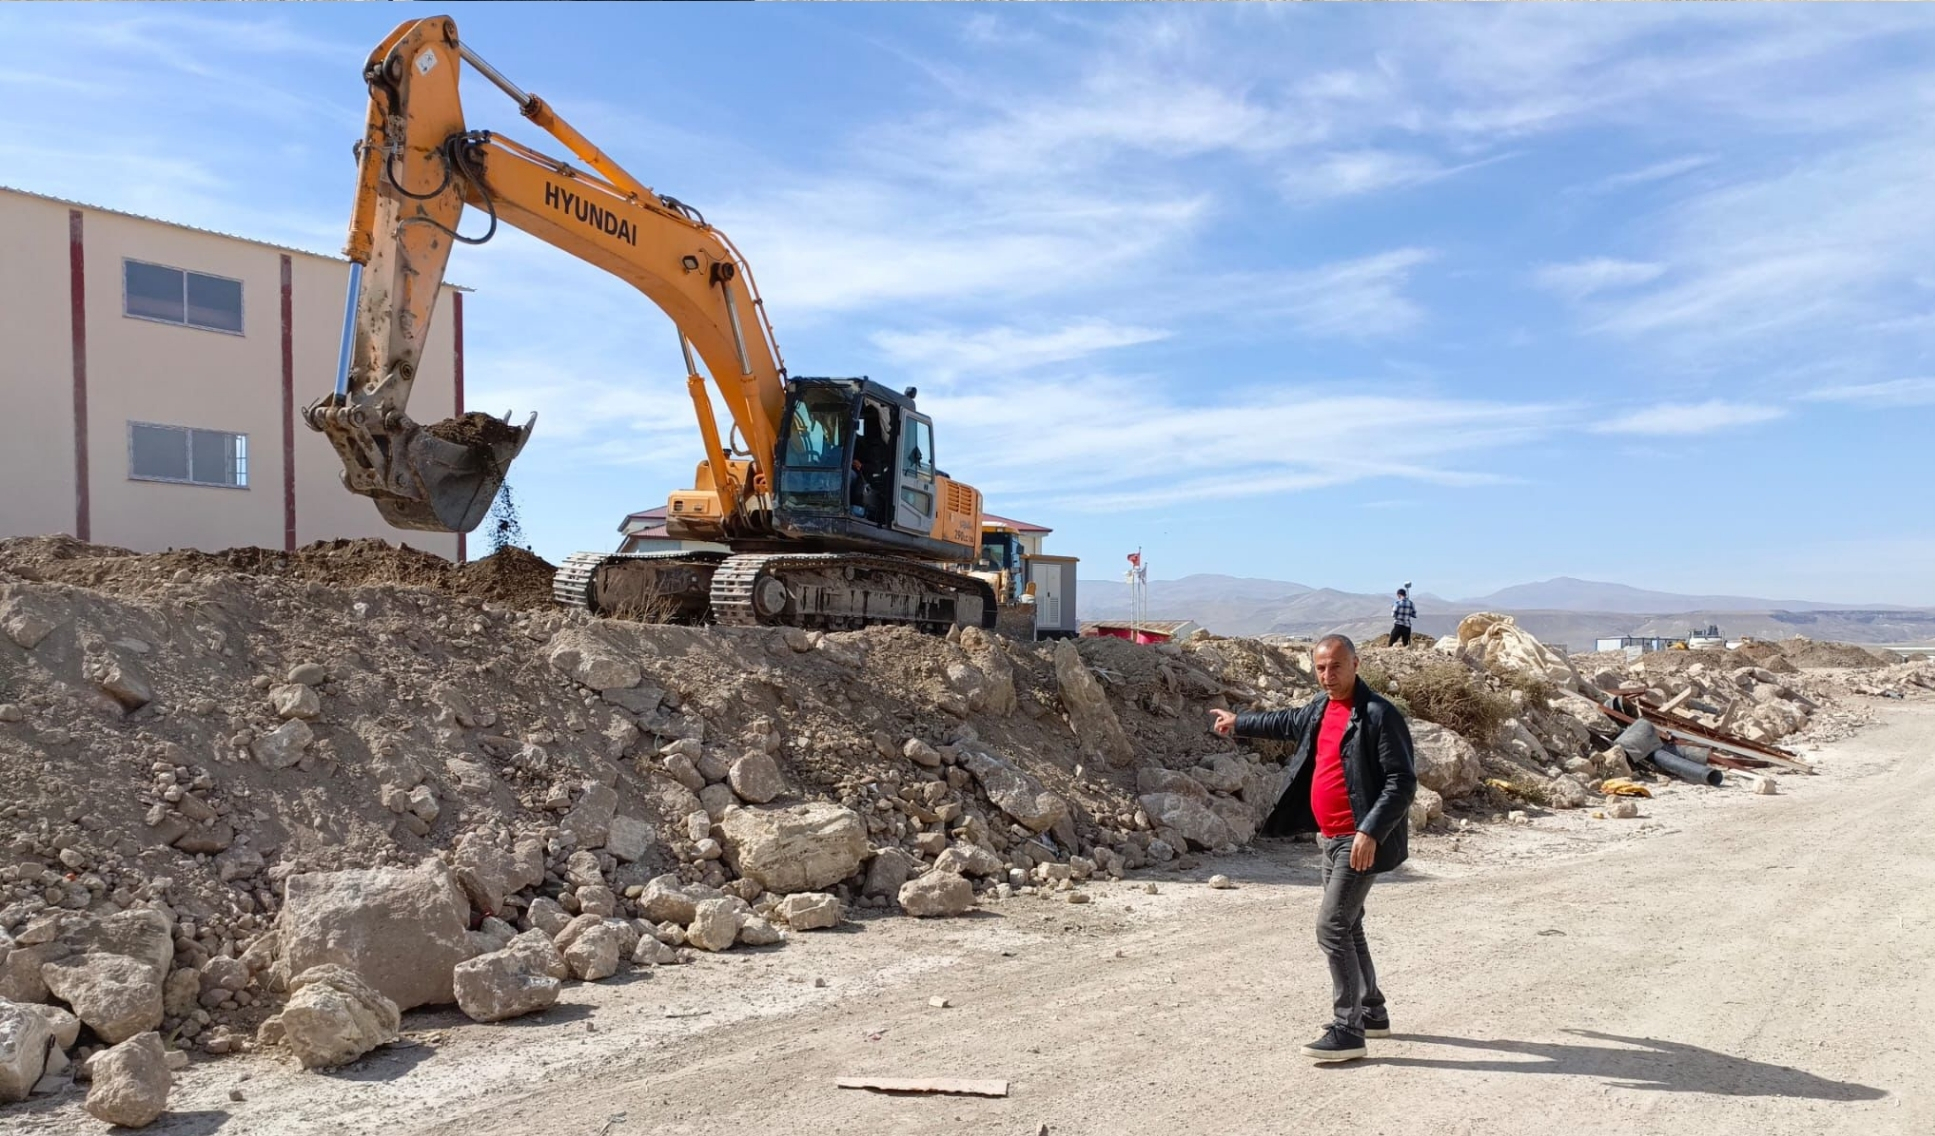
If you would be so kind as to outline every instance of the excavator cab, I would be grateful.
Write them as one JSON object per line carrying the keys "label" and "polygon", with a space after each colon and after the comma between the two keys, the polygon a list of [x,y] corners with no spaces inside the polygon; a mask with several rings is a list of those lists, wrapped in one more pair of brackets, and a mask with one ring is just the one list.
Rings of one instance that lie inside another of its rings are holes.
{"label": "excavator cab", "polygon": [[895,548],[943,556],[949,549],[934,537],[938,499],[932,423],[916,409],[912,396],[864,379],[795,378],[788,382],[787,408],[780,442],[774,522],[780,531],[828,550]]}

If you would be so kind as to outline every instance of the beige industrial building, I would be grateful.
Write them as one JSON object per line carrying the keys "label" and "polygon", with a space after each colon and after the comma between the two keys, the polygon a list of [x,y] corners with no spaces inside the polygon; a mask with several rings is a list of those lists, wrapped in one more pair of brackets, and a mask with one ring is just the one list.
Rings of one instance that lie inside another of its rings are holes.
{"label": "beige industrial building", "polygon": [[[324,437],[301,422],[300,410],[332,388],[338,356],[348,261],[0,186],[0,388],[8,408],[0,457],[0,537],[65,533],[92,542],[143,551],[248,546],[289,549],[325,538],[378,537],[460,559],[466,552],[462,536],[392,529],[370,503],[341,487],[341,463]],[[463,403],[462,290],[446,287],[415,384],[411,410],[423,422],[460,412]]]}

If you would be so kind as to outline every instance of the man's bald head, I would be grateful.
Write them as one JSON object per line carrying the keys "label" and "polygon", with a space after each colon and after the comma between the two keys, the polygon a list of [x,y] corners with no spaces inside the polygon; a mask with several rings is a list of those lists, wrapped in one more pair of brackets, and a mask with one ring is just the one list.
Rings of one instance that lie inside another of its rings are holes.
{"label": "man's bald head", "polygon": [[1340,700],[1349,699],[1354,694],[1358,668],[1358,656],[1354,643],[1347,637],[1340,634],[1331,634],[1319,640],[1313,652],[1313,660],[1318,681],[1330,698]]}
{"label": "man's bald head", "polygon": [[1328,647],[1335,649],[1339,648],[1352,658],[1357,658],[1357,650],[1352,640],[1346,636],[1332,633],[1323,637],[1316,644],[1316,650],[1321,651]]}

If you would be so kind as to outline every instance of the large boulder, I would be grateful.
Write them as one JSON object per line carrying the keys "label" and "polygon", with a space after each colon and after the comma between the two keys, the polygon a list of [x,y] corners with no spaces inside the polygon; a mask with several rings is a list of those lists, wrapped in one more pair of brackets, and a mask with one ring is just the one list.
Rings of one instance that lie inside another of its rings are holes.
{"label": "large boulder", "polygon": [[[1018,705],[1013,666],[998,641],[988,636],[978,628],[968,628],[963,631],[963,646],[969,648],[975,656],[978,668],[985,678],[982,694],[985,712],[996,717],[1007,717],[1014,713]],[[970,629],[975,632],[972,643],[967,633]]]}
{"label": "large boulder", "polygon": [[542,1010],[556,1003],[562,986],[558,978],[533,970],[527,956],[507,949],[481,955],[458,965],[454,970],[453,983],[458,1005],[467,1016],[478,1022],[498,1021]]}
{"label": "large boulder", "polygon": [[1158,829],[1170,829],[1201,849],[1213,849],[1235,843],[1228,825],[1205,801],[1178,793],[1148,793],[1138,797],[1138,804]]}
{"label": "large boulder", "polygon": [[1065,639],[1058,642],[1054,652],[1054,664],[1059,691],[1072,728],[1084,752],[1110,766],[1117,767],[1129,764],[1134,759],[1135,751],[1108,700],[1106,691],[1085,664],[1075,643]]}
{"label": "large boulder", "polygon": [[143,963],[165,974],[171,969],[174,955],[172,918],[159,909],[140,908],[107,915],[64,913],[58,916],[54,931],[55,939],[73,953],[121,955]]}
{"label": "large boulder", "polygon": [[398,1006],[371,984],[341,965],[321,965],[303,970],[290,981],[291,996],[272,1028],[306,1069],[332,1068],[353,1061],[371,1050],[396,1039],[401,1019]]}
{"label": "large boulder", "polygon": [[649,823],[639,818],[618,813],[611,820],[604,849],[621,862],[635,862],[646,857],[656,839],[656,833]]}
{"label": "large boulder", "polygon": [[974,906],[974,894],[972,886],[964,877],[956,873],[944,871],[931,871],[918,878],[907,882],[899,890],[898,901],[907,914],[917,917],[949,917],[963,915]]}
{"label": "large boulder", "polygon": [[470,904],[451,872],[432,859],[414,869],[383,868],[294,875],[287,880],[285,905],[279,923],[281,945],[292,975],[331,963],[362,977],[400,1010],[453,1002],[452,969],[473,954],[466,936]]}
{"label": "large boulder", "polygon": [[108,1124],[131,1128],[144,1127],[158,1118],[166,1109],[172,1078],[163,1044],[158,1033],[149,1031],[119,1043],[92,1058],[88,1064],[90,1087],[82,1107],[90,1115]]}
{"label": "large boulder", "polygon": [[1069,815],[1069,806],[1061,796],[1045,789],[1034,777],[1016,768],[1004,758],[973,740],[956,745],[960,763],[979,782],[991,801],[1012,819],[1035,833],[1048,831]]}
{"label": "large boulder", "polygon": [[601,691],[621,690],[638,686],[643,676],[641,668],[628,654],[592,629],[585,627],[568,627],[556,633],[546,647],[546,657],[553,667],[583,685]]}
{"label": "large boulder", "polygon": [[65,1009],[49,1004],[27,1006],[23,1008],[40,1015],[51,1031],[57,1048],[64,1050],[72,1048],[77,1042],[81,1025],[79,1019]]}
{"label": "large boulder", "polygon": [[68,957],[42,965],[41,976],[51,994],[71,1007],[77,1017],[103,1039],[114,1045],[159,1026],[164,1015],[163,987],[165,974],[144,962],[119,954],[88,954]]}
{"label": "large boulder", "polygon": [[778,895],[826,889],[854,874],[869,854],[866,826],[858,814],[849,809],[823,802],[812,802],[783,809],[733,808],[724,813],[718,824],[724,838],[724,858],[741,876]]}
{"label": "large boulder", "polygon": [[502,835],[472,832],[464,835],[457,844],[453,858],[456,878],[473,905],[481,912],[494,914],[502,910],[505,897],[542,881],[544,864],[541,844],[536,858],[519,854],[524,848],[507,847]]}
{"label": "large boulder", "polygon": [[1552,709],[1591,733],[1616,733],[1620,728],[1592,698],[1567,692],[1562,693],[1551,702]]}
{"label": "large boulder", "polygon": [[1434,649],[1475,663],[1500,676],[1524,675],[1543,680],[1560,690],[1578,692],[1582,687],[1581,679],[1568,659],[1540,643],[1535,637],[1518,627],[1514,618],[1500,613],[1478,612],[1467,616],[1461,621],[1455,635],[1439,640]]}
{"label": "large boulder", "polygon": [[1562,809],[1571,809],[1584,807],[1591,799],[1590,792],[1585,784],[1575,775],[1565,774],[1549,780],[1546,786],[1547,802],[1552,807]]}
{"label": "large boulder", "polygon": [[1443,800],[1439,793],[1421,784],[1416,789],[1409,811],[1409,827],[1415,832],[1422,832],[1426,830],[1431,821],[1443,816]]}
{"label": "large boulder", "polygon": [[616,929],[604,920],[598,920],[596,924],[585,929],[562,951],[574,977],[582,981],[598,981],[615,974],[627,948]]}
{"label": "large boulder", "polygon": [[43,966],[48,962],[65,957],[72,953],[68,947],[56,941],[24,946],[15,945],[10,951],[0,951],[0,999],[24,1004],[45,1003],[51,996],[42,977]]}
{"label": "large boulder", "polygon": [[993,853],[978,845],[962,842],[946,848],[937,855],[933,867],[938,870],[955,872],[967,876],[984,877],[1002,874],[1004,867],[1001,859]]}
{"label": "large boulder", "polygon": [[606,843],[619,799],[615,789],[600,782],[592,781],[586,783],[579,801],[559,822],[560,827],[573,834],[580,850],[600,849]]}
{"label": "large boulder", "polygon": [[1212,792],[1227,794],[1236,793],[1242,786],[1249,771],[1249,763],[1236,754],[1220,753],[1211,756],[1198,766],[1188,771],[1188,776]]}
{"label": "large boulder", "polygon": [[0,1000],[0,1103],[24,1101],[42,1075],[53,1038],[47,1019],[30,1007]]}
{"label": "large boulder", "polygon": [[728,778],[731,789],[743,800],[753,804],[765,804],[780,796],[785,791],[785,784],[778,766],[773,757],[762,751],[754,750],[734,761],[729,768]]}
{"label": "large boulder", "polygon": [[1229,798],[1218,797],[1212,800],[1209,807],[1225,825],[1229,834],[1229,843],[1239,846],[1247,845],[1253,840],[1261,822],[1268,814],[1244,802]]}
{"label": "large boulder", "polygon": [[878,850],[869,864],[863,887],[863,894],[868,897],[888,897],[897,895],[900,889],[914,873],[917,863],[907,852],[897,847],[890,846]]}
{"label": "large boulder", "polygon": [[40,597],[17,595],[0,604],[0,627],[15,644],[25,650],[31,651],[59,625],[63,618],[62,614],[43,606]]}
{"label": "large boulder", "polygon": [[637,903],[640,914],[653,923],[673,922],[682,925],[691,922],[699,898],[688,893],[685,886],[676,875],[668,874],[650,879]]}
{"label": "large boulder", "polygon": [[785,897],[778,906],[777,913],[795,931],[831,928],[841,923],[843,914],[840,902],[835,896],[823,893],[799,893]]}
{"label": "large boulder", "polygon": [[516,958],[528,972],[560,980],[570,977],[569,965],[550,937],[541,930],[535,928],[516,935],[504,949]]}
{"label": "large boulder", "polygon": [[1418,784],[1433,790],[1446,800],[1457,800],[1474,792],[1482,780],[1483,768],[1477,751],[1460,735],[1434,723],[1413,719],[1409,723],[1413,742],[1414,762]]}
{"label": "large boulder", "polygon": [[1209,789],[1201,780],[1184,773],[1170,770],[1157,766],[1145,766],[1137,771],[1136,785],[1138,793],[1173,793],[1188,796],[1206,803],[1211,795]]}
{"label": "large boulder", "polygon": [[727,899],[712,899],[697,904],[693,921],[686,929],[686,942],[690,945],[706,951],[722,951],[731,947],[737,938],[740,925],[740,913],[737,906]]}
{"label": "large boulder", "polygon": [[270,769],[285,769],[299,763],[315,739],[314,731],[302,719],[290,719],[274,730],[250,743],[252,754],[259,763]]}

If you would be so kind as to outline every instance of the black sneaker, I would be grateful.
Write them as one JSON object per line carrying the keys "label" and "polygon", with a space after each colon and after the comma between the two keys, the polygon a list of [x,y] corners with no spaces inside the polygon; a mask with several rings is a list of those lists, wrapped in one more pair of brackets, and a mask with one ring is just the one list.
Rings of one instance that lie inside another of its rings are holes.
{"label": "black sneaker", "polygon": [[1380,1038],[1389,1037],[1391,1033],[1391,1025],[1388,1016],[1376,1016],[1366,1013],[1363,1021],[1364,1033],[1367,1038]]}
{"label": "black sneaker", "polygon": [[1364,1058],[1367,1052],[1363,1036],[1349,1032],[1341,1027],[1333,1025],[1327,1029],[1320,1039],[1302,1047],[1301,1053],[1320,1062],[1338,1062]]}

